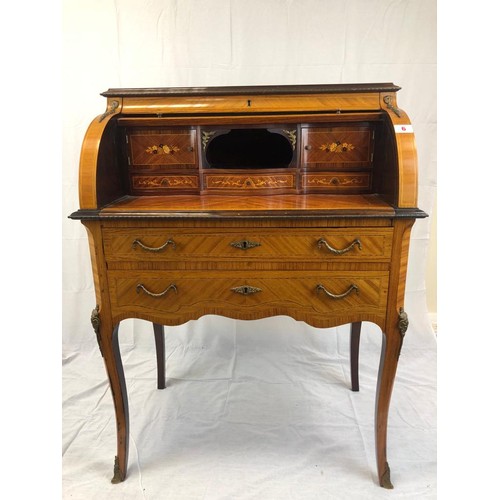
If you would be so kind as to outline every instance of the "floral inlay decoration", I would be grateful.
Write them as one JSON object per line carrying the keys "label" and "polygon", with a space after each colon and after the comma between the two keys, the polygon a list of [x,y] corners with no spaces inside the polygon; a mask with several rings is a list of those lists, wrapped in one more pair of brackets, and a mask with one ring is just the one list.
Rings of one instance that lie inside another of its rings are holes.
{"label": "floral inlay decoration", "polygon": [[320,146],[320,149],[324,151],[335,153],[339,153],[351,151],[351,150],[355,149],[355,145],[346,142],[342,143],[339,141],[335,142],[333,142],[329,144],[324,144]]}
{"label": "floral inlay decoration", "polygon": [[161,144],[157,145],[154,145],[147,148],[146,147],[146,152],[150,154],[165,154],[167,155],[175,153],[181,151],[179,150],[181,149],[176,146],[171,146]]}

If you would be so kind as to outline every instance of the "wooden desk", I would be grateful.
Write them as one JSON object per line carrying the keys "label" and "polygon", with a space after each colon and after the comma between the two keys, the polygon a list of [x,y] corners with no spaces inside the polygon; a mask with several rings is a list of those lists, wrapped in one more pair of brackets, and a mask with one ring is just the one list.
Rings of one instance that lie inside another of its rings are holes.
{"label": "wooden desk", "polygon": [[417,208],[417,165],[412,126],[407,115],[397,107],[396,93],[400,88],[392,84],[146,89],[117,89],[106,91],[107,109],[91,123],[83,143],[80,166],[80,209],[70,216],[83,222],[88,231],[97,303],[91,319],[108,374],[114,400],[117,429],[117,447],[113,483],[126,479],[128,449],[128,402],[118,341],[118,324],[125,318],[140,318],[153,322],[157,350],[158,388],[165,388],[163,325],[177,325],[210,313],[245,320],[284,314],[317,327],[331,327],[351,323],[351,374],[353,391],[359,388],[357,372],[361,321],[370,321],[382,328],[383,338],[375,415],[377,468],[381,487],[392,488],[386,450],[387,416],[398,360],[408,322],[403,306],[410,231],[415,219],[427,216]]}

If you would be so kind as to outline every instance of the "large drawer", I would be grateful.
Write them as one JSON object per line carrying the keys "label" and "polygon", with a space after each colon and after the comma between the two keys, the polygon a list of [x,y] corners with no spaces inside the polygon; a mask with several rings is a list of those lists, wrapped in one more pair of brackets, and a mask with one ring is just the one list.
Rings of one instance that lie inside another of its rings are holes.
{"label": "large drawer", "polygon": [[299,319],[304,319],[309,315],[327,316],[336,315],[384,316],[386,308],[389,273],[376,271],[315,273],[307,272],[270,272],[266,273],[238,272],[156,272],[138,271],[125,273],[112,270],[109,274],[109,283],[113,314],[117,316],[138,315],[146,318],[148,313],[154,316],[164,318],[166,323],[174,323],[173,318],[196,318],[206,314],[217,314],[242,319],[249,319],[284,314]]}
{"label": "large drawer", "polygon": [[230,229],[223,233],[215,233],[210,230],[197,230],[158,228],[104,228],[103,233],[104,248],[107,261],[153,261],[203,259],[240,259],[246,261],[257,259],[291,259],[296,260],[363,261],[378,262],[390,260],[392,240],[392,228],[329,229],[295,230],[260,230],[254,233],[252,230]]}

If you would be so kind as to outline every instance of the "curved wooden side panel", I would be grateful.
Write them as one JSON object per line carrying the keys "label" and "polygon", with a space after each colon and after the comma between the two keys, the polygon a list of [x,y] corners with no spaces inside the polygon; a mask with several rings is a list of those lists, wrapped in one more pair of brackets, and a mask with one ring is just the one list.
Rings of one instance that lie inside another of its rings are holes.
{"label": "curved wooden side panel", "polygon": [[403,208],[413,208],[417,207],[418,193],[418,165],[415,141],[413,130],[410,119],[406,113],[398,107],[395,93],[382,93],[380,96],[380,104],[382,109],[386,111],[387,115],[392,126],[392,131],[397,149],[397,156],[399,173],[398,190],[398,207]]}
{"label": "curved wooden side panel", "polygon": [[[79,170],[79,200],[81,209],[93,209],[98,208],[97,193],[97,172],[99,151],[101,143],[101,139],[107,126],[112,118],[121,111],[122,104],[121,99],[114,99],[109,101],[106,111],[102,114],[96,117],[90,124],[84,137],[81,150]],[[114,102],[119,104],[112,104]]]}

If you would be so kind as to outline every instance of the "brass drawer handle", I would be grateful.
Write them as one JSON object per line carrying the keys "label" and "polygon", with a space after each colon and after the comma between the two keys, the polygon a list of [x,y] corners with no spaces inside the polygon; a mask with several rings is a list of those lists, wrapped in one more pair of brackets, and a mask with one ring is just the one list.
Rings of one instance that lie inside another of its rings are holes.
{"label": "brass drawer handle", "polygon": [[246,250],[252,248],[261,246],[261,243],[249,241],[250,240],[240,240],[242,241],[232,242],[230,244],[231,246],[237,248],[244,250]]}
{"label": "brass drawer handle", "polygon": [[362,248],[361,242],[359,239],[355,239],[352,243],[343,249],[336,249],[329,245],[327,241],[323,238],[322,238],[317,242],[318,248],[320,248],[324,245],[327,249],[327,250],[336,255],[341,255],[350,251],[357,245],[360,251]]}
{"label": "brass drawer handle", "polygon": [[159,247],[151,247],[147,246],[140,241],[139,239],[135,239],[132,244],[132,248],[134,248],[134,249],[138,246],[147,251],[154,252],[160,252],[165,249],[168,245],[172,245],[173,248],[177,248],[175,243],[172,239],[168,239],[164,244]]}
{"label": "brass drawer handle", "polygon": [[329,297],[333,299],[340,299],[344,298],[354,291],[358,294],[358,286],[354,284],[351,284],[348,290],[345,292],[341,294],[337,295],[332,293],[325,288],[322,284],[318,284],[316,287],[317,294],[318,293],[322,291]]}
{"label": "brass drawer handle", "polygon": [[145,286],[140,283],[136,285],[136,293],[140,293],[141,290],[148,295],[155,298],[159,298],[167,294],[170,290],[174,290],[175,293],[177,293],[177,288],[175,284],[173,283],[168,286],[163,292],[157,293],[152,292],[148,290]]}
{"label": "brass drawer handle", "polygon": [[262,291],[262,289],[255,287],[244,285],[245,286],[240,286],[232,288],[231,287],[231,291],[244,295],[250,295]]}

